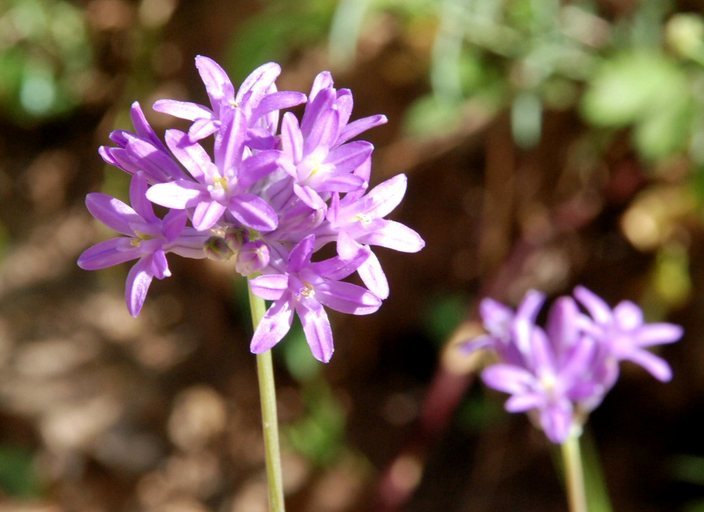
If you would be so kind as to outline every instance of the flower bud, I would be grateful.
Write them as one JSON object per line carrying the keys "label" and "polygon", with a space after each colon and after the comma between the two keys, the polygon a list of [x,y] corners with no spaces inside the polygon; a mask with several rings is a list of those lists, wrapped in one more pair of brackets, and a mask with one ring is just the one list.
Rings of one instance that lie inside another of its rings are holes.
{"label": "flower bud", "polygon": [[239,251],[235,267],[237,272],[244,276],[248,276],[260,271],[268,265],[270,257],[268,246],[260,240],[250,242],[246,242]]}
{"label": "flower bud", "polygon": [[209,259],[217,260],[219,261],[228,260],[234,253],[232,249],[229,246],[224,238],[216,236],[212,236],[206,240],[203,248],[206,255]]}

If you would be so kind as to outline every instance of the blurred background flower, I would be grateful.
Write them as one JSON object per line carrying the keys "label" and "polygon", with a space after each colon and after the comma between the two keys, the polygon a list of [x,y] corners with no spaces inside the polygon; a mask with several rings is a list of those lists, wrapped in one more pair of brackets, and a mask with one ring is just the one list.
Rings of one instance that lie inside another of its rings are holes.
{"label": "blurred background flower", "polygon": [[236,83],[257,66],[272,59],[283,65],[279,88],[306,91],[317,72],[329,68],[337,86],[354,90],[356,119],[383,112],[390,122],[368,134],[375,146],[373,186],[403,171],[408,177],[408,196],[391,217],[415,228],[428,243],[421,253],[409,255],[378,251],[393,292],[377,315],[351,319],[333,315],[337,356],[324,368],[311,357],[299,326],[275,351],[284,439],[284,473],[290,511],[564,510],[547,442],[522,416],[501,414],[501,396],[473,385],[479,361],[458,351],[456,343],[479,331],[476,305],[485,295],[515,306],[529,287],[556,297],[581,282],[613,304],[626,297],[642,305],[648,321],[671,321],[686,328],[683,341],[657,351],[673,367],[674,379],[664,386],[626,363],[617,386],[591,418],[588,436],[599,451],[608,493],[592,510],[700,510],[704,505],[704,450],[700,439],[704,386],[701,310],[704,305],[704,116],[704,16],[694,0],[587,0],[564,2],[553,0],[203,0],[1,0],[0,5],[0,511],[179,511],[256,512],[266,508],[257,392],[244,289],[232,283],[228,263],[174,261],[173,279],[156,282],[138,320],[126,313],[121,290],[128,266],[87,274],[74,263],[84,248],[109,236],[84,210],[85,193],[100,191],[126,199],[128,180],[121,172],[106,172],[97,150],[112,129],[130,128],[129,107],[137,99],[156,130],[185,127],[150,109],[157,98],[206,102],[192,59],[199,53],[221,62]]}

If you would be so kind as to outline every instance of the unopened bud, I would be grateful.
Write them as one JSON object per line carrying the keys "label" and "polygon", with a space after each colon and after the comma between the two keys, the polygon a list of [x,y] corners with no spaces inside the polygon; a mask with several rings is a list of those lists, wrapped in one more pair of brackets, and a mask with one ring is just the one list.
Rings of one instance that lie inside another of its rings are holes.
{"label": "unopened bud", "polygon": [[244,276],[248,276],[260,271],[269,264],[270,255],[268,246],[262,240],[258,240],[245,243],[239,251],[235,267],[237,272]]}
{"label": "unopened bud", "polygon": [[232,252],[237,253],[242,247],[244,243],[248,241],[248,237],[245,231],[240,229],[232,228],[228,228],[224,235],[224,240],[226,241],[227,245],[232,251]]}
{"label": "unopened bud", "polygon": [[204,247],[204,252],[209,259],[218,260],[220,261],[229,259],[234,253],[223,237],[213,236],[206,240]]}

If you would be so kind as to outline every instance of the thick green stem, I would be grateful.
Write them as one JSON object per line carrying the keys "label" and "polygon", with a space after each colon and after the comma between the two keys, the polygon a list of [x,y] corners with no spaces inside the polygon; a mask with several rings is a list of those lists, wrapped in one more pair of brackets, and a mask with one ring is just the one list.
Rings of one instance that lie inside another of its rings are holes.
{"label": "thick green stem", "polygon": [[[278,423],[276,401],[276,393],[271,352],[270,350],[256,355],[258,380],[262,415],[262,423],[264,442],[269,504],[270,512],[285,512],[280,450],[279,445]],[[267,310],[264,300],[254,295],[248,286],[250,307],[253,326],[255,330]]]}
{"label": "thick green stem", "polygon": [[579,435],[571,434],[564,442],[561,446],[561,450],[563,461],[565,482],[567,490],[570,512],[587,512],[586,496],[585,491],[583,468],[579,440]]}

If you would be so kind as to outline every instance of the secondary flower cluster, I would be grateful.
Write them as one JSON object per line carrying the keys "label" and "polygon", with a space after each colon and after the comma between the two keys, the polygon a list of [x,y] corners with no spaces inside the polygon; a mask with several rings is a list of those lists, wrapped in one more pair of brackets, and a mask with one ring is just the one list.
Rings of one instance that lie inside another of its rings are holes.
{"label": "secondary flower cluster", "polygon": [[561,443],[582,425],[590,411],[596,407],[618,379],[620,361],[630,361],[640,365],[660,381],[669,381],[672,375],[669,364],[645,349],[655,345],[676,342],[682,335],[681,327],[667,323],[644,324],[642,311],[631,301],[622,301],[613,310],[599,297],[584,287],[576,287],[573,297],[565,296],[556,300],[549,311],[545,329],[535,323],[545,300],[544,295],[534,290],[528,292],[516,311],[491,299],[484,299],[480,306],[480,314],[488,334],[465,344],[467,350],[487,348],[494,352],[499,361],[483,370],[482,378],[487,386],[512,395],[505,404],[509,412],[531,412],[551,442]]}
{"label": "secondary flower cluster", "polygon": [[[166,130],[163,143],[146,119],[138,103],[134,103],[130,112],[135,132],[118,130],[111,133],[112,147],[100,147],[99,154],[108,163],[132,175],[129,205],[103,193],[89,193],[85,203],[93,216],[122,236],[96,244],[79,256],[79,267],[94,270],[137,259],[126,280],[126,305],[133,316],[139,315],[152,279],[170,276],[166,253],[195,258],[234,258],[236,271],[250,278],[250,288],[255,295],[274,302],[253,335],[251,350],[256,353],[265,351],[280,341],[290,328],[295,312],[299,317],[314,357],[329,362],[333,352],[332,332],[324,307],[351,314],[368,314],[377,310],[389,293],[388,282],[371,246],[381,246],[405,252],[418,252],[425,244],[416,231],[384,217],[400,203],[406,191],[406,176],[398,175],[368,190],[373,146],[369,142],[353,140],[360,133],[386,122],[385,115],[376,115],[350,122],[354,98],[348,89],[336,89],[329,71],[316,76],[309,95],[293,91],[278,91],[275,82],[282,69],[274,62],[260,66],[236,89],[225,72],[214,60],[198,55],[196,65],[209,97],[210,106],[172,100],[158,100],[153,109],[191,122],[188,131]],[[337,254],[327,259],[312,262],[313,254],[328,243],[335,243]],[[306,103],[300,122],[293,113],[280,111]],[[365,287],[342,281],[356,271]],[[152,204],[169,209],[162,219],[155,215]],[[201,142],[212,137],[212,156]]]}

